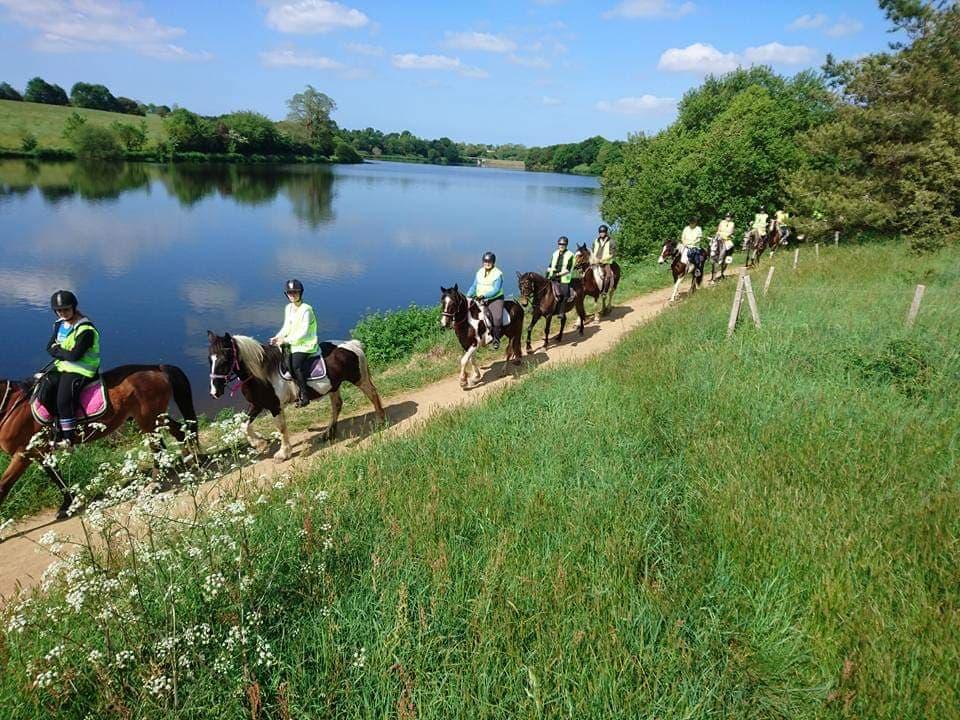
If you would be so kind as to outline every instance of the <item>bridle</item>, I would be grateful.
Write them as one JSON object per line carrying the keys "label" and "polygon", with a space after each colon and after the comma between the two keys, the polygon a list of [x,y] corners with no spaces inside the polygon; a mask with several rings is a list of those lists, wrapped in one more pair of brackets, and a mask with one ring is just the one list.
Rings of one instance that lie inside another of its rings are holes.
{"label": "bridle", "polygon": [[[24,392],[10,380],[7,380],[5,390],[2,399],[0,399],[0,430],[5,423],[21,403],[29,396]],[[15,391],[21,392],[21,397],[8,409],[6,406]]]}
{"label": "bridle", "polygon": [[231,338],[231,344],[233,352],[233,360],[229,371],[225,374],[219,374],[211,372],[208,377],[212,380],[222,380],[227,384],[230,391],[231,397],[254,377],[251,371],[246,379],[241,378],[241,368],[239,360],[239,353],[235,338]]}
{"label": "bridle", "polygon": [[[444,310],[440,311],[442,316],[453,320],[455,327],[461,325],[467,321],[467,305],[465,296],[459,293],[454,294],[448,293],[444,295],[452,299],[454,308],[452,312]],[[459,320],[457,317],[462,306],[463,310],[463,316]]]}
{"label": "bridle", "polygon": [[527,274],[521,277],[521,280],[524,280],[532,286],[529,294],[524,293],[523,287],[520,287],[520,296],[521,300],[525,297],[529,297],[532,305],[536,306],[547,293],[551,286],[551,282],[548,278],[539,292],[537,291],[535,278],[528,276],[531,274]]}

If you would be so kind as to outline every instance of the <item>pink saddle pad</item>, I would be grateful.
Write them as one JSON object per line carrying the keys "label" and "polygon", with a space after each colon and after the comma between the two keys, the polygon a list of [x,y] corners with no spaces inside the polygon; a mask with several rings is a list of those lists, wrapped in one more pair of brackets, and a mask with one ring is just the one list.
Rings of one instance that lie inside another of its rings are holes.
{"label": "pink saddle pad", "polygon": [[[102,379],[98,378],[83,387],[80,392],[77,410],[77,419],[83,421],[96,419],[105,413],[108,408],[108,401],[106,391]],[[55,414],[43,405],[38,397],[34,397],[31,404],[31,410],[36,420],[47,426],[53,422]]]}

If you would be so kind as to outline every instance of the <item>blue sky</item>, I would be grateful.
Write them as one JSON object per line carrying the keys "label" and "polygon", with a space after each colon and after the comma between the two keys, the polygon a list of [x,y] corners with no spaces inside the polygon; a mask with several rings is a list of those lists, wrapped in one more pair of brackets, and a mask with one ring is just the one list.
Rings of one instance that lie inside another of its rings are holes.
{"label": "blue sky", "polygon": [[844,59],[884,49],[891,38],[875,1],[773,3],[700,0],[519,0],[491,3],[288,0],[126,2],[119,0],[0,0],[0,78],[21,89],[36,74],[67,89],[77,80],[104,83],[115,93],[147,102],[178,104],[205,115],[252,108],[278,120],[285,115],[285,100],[309,83],[333,97],[340,106],[333,117],[345,128],[375,127],[385,131],[408,129],[421,136],[480,142],[539,144],[574,141],[598,134],[623,140],[631,131],[656,131],[674,119],[676,101],[708,72],[722,72],[737,66],[763,62],[788,75],[820,64],[828,51]]}

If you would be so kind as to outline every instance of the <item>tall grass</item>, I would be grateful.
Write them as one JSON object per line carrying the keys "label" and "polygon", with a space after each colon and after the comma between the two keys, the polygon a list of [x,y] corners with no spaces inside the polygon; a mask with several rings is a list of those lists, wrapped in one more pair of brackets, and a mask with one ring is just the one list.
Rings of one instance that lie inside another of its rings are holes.
{"label": "tall grass", "polygon": [[[259,606],[269,610],[255,632],[276,662],[236,661],[228,675],[202,663],[178,680],[178,695],[150,684],[178,655],[142,643],[119,675],[106,668],[108,686],[70,683],[65,674],[78,663],[54,652],[57,632],[98,639],[97,605],[67,616],[57,612],[67,587],[52,583],[50,600],[35,598],[27,630],[7,629],[0,653],[0,704],[11,718],[121,716],[132,707],[140,717],[599,717],[892,718],[955,717],[960,701],[959,544],[960,530],[960,419],[951,390],[960,378],[957,251],[919,259],[891,246],[825,251],[819,264],[806,257],[796,274],[780,267],[769,296],[760,299],[763,329],[742,325],[731,342],[724,338],[731,289],[699,293],[597,360],[534,374],[478,406],[440,416],[420,433],[377,443],[361,452],[324,457],[295,487],[302,503],[329,490],[319,522],[330,523],[329,543],[307,543],[301,510],[285,513],[287,497],[267,497],[252,526]],[[131,609],[132,637],[142,638],[150,621],[176,613],[185,626],[206,621],[215,637],[228,637],[238,612],[203,604],[207,565],[168,580],[147,576],[138,587],[149,613]],[[903,320],[916,281],[929,287],[916,329],[904,331]],[[270,562],[279,563],[276,583],[262,580]],[[176,533],[157,535],[158,549],[177,542]],[[58,680],[40,688],[37,676],[56,671]],[[111,578],[129,564],[90,571]],[[322,561],[322,587],[307,578]]]}

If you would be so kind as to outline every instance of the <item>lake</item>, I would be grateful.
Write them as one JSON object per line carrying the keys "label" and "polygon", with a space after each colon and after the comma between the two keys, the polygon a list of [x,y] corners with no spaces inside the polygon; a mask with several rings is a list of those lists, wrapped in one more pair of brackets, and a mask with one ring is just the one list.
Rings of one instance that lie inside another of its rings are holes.
{"label": "lake", "polygon": [[48,362],[44,351],[53,320],[48,298],[57,288],[72,289],[79,297],[82,309],[101,330],[104,368],[127,363],[169,363],[181,366],[190,378],[199,411],[214,413],[222,407],[207,396],[206,329],[247,334],[265,340],[281,326],[284,306],[283,281],[294,276],[305,284],[305,299],[314,306],[323,339],[343,339],[366,312],[438,302],[440,284],[468,286],[485,250],[494,250],[508,283],[508,294],[516,292],[515,271],[544,270],[560,234],[575,242],[591,242],[600,221],[598,184],[596,178],[492,169],[377,162],[360,165],[195,165],[46,163],[0,160],[0,324],[6,349],[0,355],[0,377],[24,378]]}

